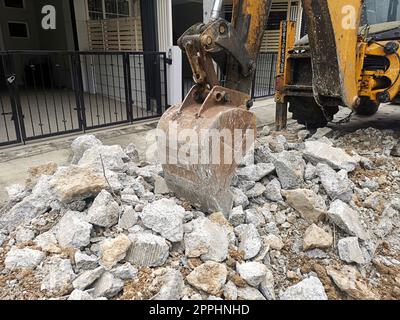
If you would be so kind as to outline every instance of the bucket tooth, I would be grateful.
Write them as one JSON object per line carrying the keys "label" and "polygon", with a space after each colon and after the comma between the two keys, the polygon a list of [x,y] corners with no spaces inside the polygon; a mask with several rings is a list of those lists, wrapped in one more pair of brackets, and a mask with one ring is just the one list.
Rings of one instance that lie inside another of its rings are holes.
{"label": "bucket tooth", "polygon": [[195,97],[199,97],[196,86],[192,89],[181,106],[170,108],[163,116],[159,123],[158,147],[165,178],[169,188],[175,195],[188,201],[194,206],[205,212],[222,212],[227,216],[233,207],[233,197],[230,190],[232,180],[239,162],[253,144],[256,133],[256,119],[253,113],[249,112],[245,106],[250,97],[246,94],[233,90],[217,86],[209,92],[203,103],[196,101]]}

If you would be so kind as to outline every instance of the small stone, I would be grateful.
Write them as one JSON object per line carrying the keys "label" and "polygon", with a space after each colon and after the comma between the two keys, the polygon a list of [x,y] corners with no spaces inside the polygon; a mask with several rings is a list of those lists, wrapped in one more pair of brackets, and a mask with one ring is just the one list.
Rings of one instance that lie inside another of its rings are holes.
{"label": "small stone", "polygon": [[129,263],[125,263],[125,264],[119,266],[111,270],[111,273],[116,277],[122,280],[131,280],[137,277],[138,271],[138,270]]}
{"label": "small stone", "polygon": [[354,211],[349,205],[340,200],[335,200],[331,205],[330,209],[328,213],[329,218],[340,228],[344,231],[353,236],[356,236],[362,240],[366,240],[370,237],[361,224],[358,212]]}
{"label": "small stone", "polygon": [[159,176],[156,176],[155,178],[154,193],[157,194],[164,195],[169,193],[170,192],[166,182],[165,179]]}
{"label": "small stone", "polygon": [[114,239],[107,239],[100,244],[100,261],[101,265],[105,267],[106,269],[110,269],[116,265],[120,261],[125,258],[127,252],[131,245],[131,242],[127,236],[121,233],[119,236]]}
{"label": "small stone", "polygon": [[310,277],[293,286],[289,288],[280,295],[280,300],[310,300],[314,301],[319,300],[328,300],[325,290],[320,280],[316,277]]}
{"label": "small stone", "polygon": [[343,170],[337,173],[333,169],[328,166],[324,164],[317,164],[317,173],[325,190],[329,197],[333,200],[339,199],[343,201],[348,203],[352,200],[354,185],[348,177],[347,172]]}
{"label": "small stone", "polygon": [[48,231],[38,236],[34,239],[34,243],[40,247],[44,252],[54,253],[57,254],[61,252],[61,250],[59,246],[56,238],[53,232],[52,231]]}
{"label": "small stone", "polygon": [[322,249],[331,247],[333,243],[333,236],[325,231],[321,228],[314,224],[313,224],[306,230],[303,241],[303,249],[306,250],[314,249],[318,248]]}
{"label": "small stone", "polygon": [[74,248],[78,249],[86,246],[90,244],[90,237],[91,231],[93,227],[90,223],[86,222],[83,214],[75,212],[69,211],[62,217],[60,221],[56,227],[56,237],[61,247],[68,248]]}
{"label": "small stone", "polygon": [[26,228],[22,227],[18,227],[16,233],[16,242],[18,243],[22,243],[30,241],[34,239],[35,237],[35,233],[33,230]]}
{"label": "small stone", "polygon": [[149,228],[158,233],[163,237],[172,242],[179,242],[183,240],[183,221],[185,210],[183,207],[177,205],[173,200],[167,199],[162,199],[146,206],[140,214],[140,218],[142,219],[144,225]]}
{"label": "small stone", "polygon": [[266,187],[262,184],[260,183],[256,183],[254,187],[246,192],[245,193],[245,194],[248,198],[253,199],[262,196],[265,191],[266,191]]}
{"label": "small stone", "polygon": [[174,301],[179,300],[183,297],[183,293],[184,283],[182,275],[179,271],[169,268],[167,268],[164,273],[164,274],[156,278],[152,286],[160,288],[159,292],[151,299],[157,301]]}
{"label": "small stone", "polygon": [[223,293],[225,300],[233,301],[237,300],[238,296],[238,290],[236,286],[232,281],[228,281],[225,285],[223,289]]}
{"label": "small stone", "polygon": [[207,261],[211,260],[217,262],[222,262],[227,259],[229,242],[226,230],[221,226],[212,222],[206,218],[199,218],[191,222],[192,227],[192,231],[186,233],[184,237],[185,251],[186,256],[190,258],[195,258],[200,257],[202,261]]}
{"label": "small stone", "polygon": [[225,265],[210,261],[208,261],[193,270],[186,278],[187,282],[194,287],[205,292],[209,294],[215,295],[219,294],[225,284],[228,273]]}
{"label": "small stone", "polygon": [[307,189],[296,189],[298,190],[283,191],[282,193],[286,199],[288,204],[294,209],[300,213],[304,219],[310,222],[318,222],[326,213],[327,208],[324,199],[316,194],[312,191]]}
{"label": "small stone", "polygon": [[304,175],[306,164],[299,153],[296,151],[284,151],[272,159],[273,163],[274,163],[279,180],[283,189],[288,189],[286,190],[295,189],[301,187],[304,182]]}
{"label": "small stone", "polygon": [[276,300],[276,297],[274,289],[275,285],[274,277],[272,272],[271,271],[267,269],[266,275],[260,285],[260,290],[264,297],[268,300]]}
{"label": "small stone", "polygon": [[238,300],[252,301],[261,300],[266,300],[262,293],[258,290],[256,288],[250,287],[242,287],[244,288],[239,288],[237,289],[238,295]]}
{"label": "small stone", "polygon": [[354,158],[347,154],[344,150],[339,148],[335,148],[325,143],[318,141],[307,141],[305,144],[304,158],[311,162],[315,165],[320,164],[327,164],[332,168],[338,170],[345,170],[348,172],[354,171],[358,163]]}
{"label": "small stone", "polygon": [[235,227],[245,223],[245,221],[246,217],[242,206],[238,206],[238,207],[233,208],[229,216],[229,222]]}
{"label": "small stone", "polygon": [[41,251],[29,249],[29,248],[20,249],[13,247],[6,255],[4,263],[5,267],[10,270],[13,270],[21,268],[34,268],[39,265],[41,261],[45,258],[45,253]]}
{"label": "small stone", "polygon": [[392,149],[391,154],[392,156],[396,157],[400,157],[400,142],[398,142],[396,146]]}
{"label": "small stone", "polygon": [[45,275],[42,281],[41,286],[41,291],[46,291],[52,293],[63,293],[69,290],[72,282],[76,277],[72,267],[69,259],[63,259],[59,257],[55,256],[46,261],[40,272]]}
{"label": "small stone", "polygon": [[156,267],[164,265],[169,255],[169,246],[163,238],[150,234],[146,233],[138,233],[129,235],[132,245],[126,257],[126,260],[136,266],[141,267]]}
{"label": "small stone", "polygon": [[110,228],[118,223],[119,217],[121,212],[118,204],[110,193],[104,190],[96,197],[96,198],[88,211],[88,221],[94,225],[106,228]]}
{"label": "small stone", "polygon": [[95,298],[102,297],[111,298],[115,296],[120,292],[123,290],[124,282],[121,280],[115,277],[110,273],[106,272],[101,275],[101,276],[94,284],[94,290],[92,294]]}
{"label": "small stone", "polygon": [[257,182],[261,180],[265,177],[274,172],[275,168],[273,164],[267,163],[260,163],[258,164],[254,164],[237,170],[237,174],[239,178],[244,180]]}
{"label": "small stone", "polygon": [[251,259],[257,256],[261,249],[262,245],[262,241],[257,229],[254,225],[248,225],[244,224],[235,228],[235,232],[238,234],[240,242],[239,247],[239,252],[244,252],[244,259],[247,260]]}
{"label": "small stone", "polygon": [[266,266],[260,263],[256,262],[248,262],[246,263],[241,263],[243,264],[237,263],[236,265],[236,269],[237,271],[244,280],[251,286],[255,287],[259,286],[262,281],[264,280],[268,270]]}
{"label": "small stone", "polygon": [[118,227],[122,229],[127,230],[131,228],[137,224],[139,217],[138,213],[131,207],[125,207],[121,216],[120,220],[118,224]]}
{"label": "small stone", "polygon": [[338,245],[338,247],[340,259],[348,263],[352,263],[363,264],[365,263],[365,259],[362,251],[360,247],[358,238],[356,237],[351,237],[339,240]]}
{"label": "small stone", "polygon": [[98,258],[95,256],[90,256],[78,250],[79,251],[76,251],[74,256],[75,266],[77,270],[92,270],[98,267]]}
{"label": "small stone", "polygon": [[256,209],[248,209],[250,210],[246,210],[245,215],[246,215],[246,219],[245,223],[248,224],[252,224],[256,226],[257,228],[266,224],[265,218],[261,212]]}
{"label": "small stone", "polygon": [[264,193],[265,198],[271,201],[275,202],[279,202],[283,201],[283,198],[281,192],[281,185],[278,179],[273,179],[272,181],[268,183],[266,187],[266,191]]}
{"label": "small stone", "polygon": [[88,301],[93,300],[93,297],[87,292],[80,290],[75,289],[70,295],[68,299],[68,300],[73,301]]}
{"label": "small stone", "polygon": [[317,176],[316,171],[316,167],[309,162],[306,167],[305,172],[304,178],[306,181],[310,181],[316,178]]}
{"label": "small stone", "polygon": [[238,207],[240,206],[244,208],[245,208],[250,204],[249,201],[248,197],[246,195],[241,189],[237,188],[232,188],[233,202],[234,200],[234,207]]}
{"label": "small stone", "polygon": [[71,162],[73,164],[77,164],[80,160],[85,152],[91,148],[97,145],[102,145],[102,142],[99,140],[93,135],[84,135],[79,137],[73,141],[71,147],[73,154],[73,158]]}
{"label": "small stone", "polygon": [[23,200],[29,193],[29,192],[25,186],[19,184],[16,184],[6,187],[6,189],[8,196],[10,202],[19,202]]}
{"label": "small stone", "polygon": [[139,153],[136,147],[132,142],[131,144],[130,144],[124,148],[124,150],[125,154],[129,157],[131,161],[135,163],[139,163],[140,161]]}
{"label": "small stone", "polygon": [[73,282],[73,286],[75,289],[84,290],[93,284],[96,280],[100,278],[100,277],[104,272],[104,268],[102,267],[98,267],[97,269],[91,270],[86,271],[78,276]]}
{"label": "small stone", "polygon": [[284,244],[281,238],[278,236],[271,234],[264,238],[264,241],[265,245],[269,246],[272,250],[276,250],[279,251],[283,249],[284,245]]}

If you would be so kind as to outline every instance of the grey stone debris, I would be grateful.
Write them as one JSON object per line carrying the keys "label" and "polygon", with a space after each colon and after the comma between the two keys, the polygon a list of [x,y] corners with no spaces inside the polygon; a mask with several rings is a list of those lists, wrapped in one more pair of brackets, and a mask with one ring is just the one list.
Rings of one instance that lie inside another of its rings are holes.
{"label": "grey stone debris", "polygon": [[62,217],[60,221],[56,227],[56,237],[61,247],[68,248],[74,248],[79,249],[86,246],[90,244],[90,236],[93,226],[85,220],[86,218],[83,213],[69,211]]}
{"label": "grey stone debris", "polygon": [[283,189],[295,189],[301,187],[304,182],[304,175],[306,164],[301,155],[296,151],[285,151],[276,155],[272,160],[275,166],[278,177],[280,182]]}
{"label": "grey stone debris", "polygon": [[55,253],[59,253],[60,249],[55,235],[53,231],[51,230],[49,231],[44,233],[37,236],[34,240],[35,244],[37,244],[43,251],[48,252]]}
{"label": "grey stone debris", "polygon": [[328,127],[323,127],[325,128],[318,128],[316,132],[310,139],[312,141],[318,140],[325,137],[329,137],[333,133],[333,129]]}
{"label": "grey stone debris", "polygon": [[135,211],[135,209],[129,206],[127,206],[123,208],[123,212],[119,221],[118,226],[118,227],[122,229],[127,230],[131,228],[137,224],[139,218],[139,214]]}
{"label": "grey stone debris", "polygon": [[91,270],[86,271],[79,275],[73,282],[73,286],[75,289],[84,290],[86,289],[93,284],[96,280],[100,278],[100,277],[104,272],[105,271],[103,267],[98,267],[97,269]]}
{"label": "grey stone debris", "polygon": [[281,192],[282,190],[281,185],[278,179],[273,179],[273,180],[269,182],[266,186],[266,189],[264,193],[265,198],[271,201],[275,202],[279,202],[283,201],[283,198]]}
{"label": "grey stone debris", "polygon": [[327,165],[323,164],[319,164],[317,167],[317,173],[325,190],[329,197],[333,200],[339,199],[345,202],[350,202],[352,198],[353,194],[354,185],[347,175],[347,172],[343,170],[337,173],[331,168]]}
{"label": "grey stone debris", "polygon": [[131,247],[127,254],[126,259],[129,262],[138,267],[156,267],[164,265],[169,255],[169,247],[165,240],[161,237],[146,233],[130,234],[129,237],[132,243]]}
{"label": "grey stone debris", "polygon": [[19,184],[16,184],[6,187],[6,190],[8,195],[9,201],[14,202],[19,202],[23,200],[29,193],[25,186]]}
{"label": "grey stone debris", "polygon": [[392,149],[391,154],[392,156],[396,157],[400,157],[400,142],[398,142],[396,146]]}
{"label": "grey stone debris", "polygon": [[348,172],[354,171],[358,163],[354,158],[349,155],[342,149],[333,147],[328,144],[318,141],[308,141],[305,143],[304,158],[311,162],[315,165],[322,163],[329,165],[332,168],[336,170],[345,170]]}
{"label": "grey stone debris", "polygon": [[262,179],[275,171],[275,168],[273,164],[269,163],[257,163],[259,164],[254,164],[243,168],[239,168],[236,173],[239,178],[245,180],[258,182]]}
{"label": "grey stone debris", "polygon": [[124,152],[120,145],[110,146],[96,145],[86,151],[78,163],[81,166],[89,165],[98,168],[96,169],[102,171],[104,165],[104,169],[114,171],[123,171],[125,167],[125,161],[129,161],[129,158]]}
{"label": "grey stone debris", "polygon": [[255,209],[249,209],[245,211],[246,219],[245,223],[248,224],[252,224],[256,226],[257,228],[266,224],[265,218],[263,214],[259,210]]}
{"label": "grey stone debris", "polygon": [[355,236],[363,240],[367,240],[369,237],[369,235],[361,224],[358,212],[354,210],[347,204],[340,200],[337,200],[332,203],[328,212],[329,217],[337,226],[350,235]]}
{"label": "grey stone debris", "polygon": [[88,220],[91,224],[105,228],[109,228],[117,224],[120,216],[121,212],[120,208],[118,204],[110,193],[104,190],[96,197],[96,198],[91,206],[88,211]]}
{"label": "grey stone debris", "polygon": [[246,192],[245,193],[245,194],[248,198],[253,199],[262,196],[265,191],[266,191],[266,187],[262,184],[260,183],[256,183],[254,187]]}
{"label": "grey stone debris", "polygon": [[365,259],[362,251],[360,247],[359,241],[357,237],[348,237],[350,238],[346,238],[339,240],[338,244],[338,248],[339,254],[340,259],[348,263],[352,263],[363,264],[365,263]]}
{"label": "grey stone debris", "polygon": [[29,248],[19,249],[13,246],[7,254],[4,262],[6,269],[12,270],[20,268],[34,268],[40,264],[45,257],[45,253],[41,251],[30,249]]}
{"label": "grey stone debris", "polygon": [[306,181],[310,181],[316,178],[317,177],[316,168],[311,162],[308,162],[306,167],[305,172],[304,178]]}
{"label": "grey stone debris", "polygon": [[159,176],[156,176],[155,179],[154,188],[154,192],[155,194],[164,195],[169,193],[170,192],[166,182],[165,179]]}
{"label": "grey stone debris", "polygon": [[102,297],[111,298],[115,296],[120,292],[122,291],[124,286],[124,282],[122,280],[115,277],[109,272],[104,272],[98,280],[94,283],[93,287],[94,289],[92,294],[94,298]]}
{"label": "grey stone debris", "polygon": [[7,237],[7,235],[0,232],[0,248],[2,246]]}
{"label": "grey stone debris", "polygon": [[199,218],[191,222],[192,232],[187,232],[184,237],[185,251],[186,256],[190,258],[195,258],[200,257],[203,262],[210,261],[221,262],[225,261],[228,255],[228,248],[229,244],[228,235],[225,228],[217,224],[212,222],[207,218]]}
{"label": "grey stone debris", "polygon": [[136,278],[138,273],[138,269],[137,269],[127,262],[127,263],[124,264],[116,267],[110,271],[114,276],[122,280],[130,280]]}
{"label": "grey stone debris", "polygon": [[73,153],[73,157],[71,163],[72,164],[78,164],[82,157],[85,152],[95,146],[99,146],[103,143],[99,140],[93,135],[84,135],[79,137],[72,142],[71,148]]}
{"label": "grey stone debris", "polygon": [[62,292],[69,289],[72,282],[76,277],[69,259],[63,259],[57,256],[54,256],[47,260],[44,264],[40,271],[44,276],[41,285],[41,290],[46,291],[51,293],[55,293]]}
{"label": "grey stone debris", "polygon": [[139,153],[136,147],[132,142],[131,144],[130,144],[124,148],[125,155],[126,154],[129,158],[129,159],[135,163],[141,162],[140,161]]}
{"label": "grey stone debris", "polygon": [[280,294],[280,300],[309,300],[313,301],[320,300],[328,300],[325,290],[320,280],[316,277],[312,276],[289,288],[287,290]]}
{"label": "grey stone debris", "polygon": [[232,193],[233,197],[234,207],[243,206],[241,207],[246,208],[250,203],[248,198],[244,192],[241,189],[237,188],[232,188]]}
{"label": "grey stone debris", "polygon": [[225,300],[235,301],[238,297],[238,289],[235,284],[231,281],[228,281],[225,285],[223,289],[223,293]]}
{"label": "grey stone debris", "polygon": [[68,300],[73,301],[88,301],[93,300],[93,298],[88,292],[80,290],[75,289],[70,295],[68,298]]}
{"label": "grey stone debris", "polygon": [[262,245],[262,240],[257,229],[254,225],[248,225],[244,224],[235,228],[235,232],[238,234],[240,242],[239,247],[239,251],[244,253],[244,259],[247,260],[251,259],[258,255],[261,249]]}
{"label": "grey stone debris", "polygon": [[33,230],[23,227],[18,227],[16,231],[16,238],[15,238],[17,243],[22,243],[30,241],[34,239],[35,237],[35,233]]}
{"label": "grey stone debris", "polygon": [[229,221],[231,225],[235,226],[235,227],[245,223],[245,221],[246,217],[242,206],[238,206],[234,208],[233,208],[229,216]]}
{"label": "grey stone debris", "polygon": [[160,288],[158,292],[151,300],[161,300],[163,301],[168,300],[170,301],[179,300],[183,297],[183,293],[184,283],[182,275],[179,271],[171,268],[167,268],[164,272],[164,274],[156,278],[154,283],[152,285],[156,287]]}
{"label": "grey stone debris", "polygon": [[237,291],[238,296],[238,300],[246,300],[250,301],[259,300],[266,300],[266,299],[261,292],[257,289],[249,286],[249,287],[238,288]]}
{"label": "grey stone debris", "polygon": [[267,267],[263,264],[256,262],[251,262],[241,263],[237,262],[236,267],[237,271],[240,275],[249,285],[254,287],[258,287],[265,278],[266,275],[268,271]]}
{"label": "grey stone debris", "polygon": [[276,297],[274,289],[275,287],[274,275],[273,274],[268,268],[266,274],[260,285],[260,288],[259,288],[264,297],[268,300],[276,300]]}
{"label": "grey stone debris", "polygon": [[149,228],[158,233],[163,237],[172,242],[178,242],[182,241],[183,237],[183,221],[185,210],[183,207],[177,205],[173,200],[167,199],[162,199],[157,201],[146,206],[140,214],[140,218],[142,219],[144,225]]}
{"label": "grey stone debris", "polygon": [[98,263],[98,259],[95,255],[90,256],[86,254],[81,251],[77,250],[74,255],[75,267],[78,270],[83,271],[88,270],[92,270],[98,267],[99,261]]}

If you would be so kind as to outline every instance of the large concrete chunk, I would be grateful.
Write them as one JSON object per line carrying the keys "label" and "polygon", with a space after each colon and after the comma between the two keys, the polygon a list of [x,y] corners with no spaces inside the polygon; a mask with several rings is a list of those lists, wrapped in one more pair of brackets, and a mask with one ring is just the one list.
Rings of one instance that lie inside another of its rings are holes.
{"label": "large concrete chunk", "polygon": [[240,242],[239,247],[239,251],[244,253],[244,259],[247,260],[254,258],[260,252],[262,245],[262,240],[258,232],[256,227],[253,225],[241,225],[235,228],[235,232],[238,234]]}
{"label": "large concrete chunk", "polygon": [[358,212],[354,211],[349,205],[340,200],[335,200],[331,205],[330,209],[328,213],[329,218],[340,228],[349,234],[353,236],[357,236],[359,238],[363,240],[367,240],[369,238],[368,234],[365,230],[360,221]]}
{"label": "large concrete chunk", "polygon": [[41,261],[45,258],[45,253],[41,251],[29,249],[29,248],[20,249],[14,247],[7,253],[4,264],[6,268],[12,270],[20,268],[34,268],[39,265]]}
{"label": "large concrete chunk", "polygon": [[73,141],[71,147],[73,154],[73,158],[71,162],[73,164],[78,164],[85,152],[93,147],[98,145],[102,145],[102,142],[99,140],[93,135],[84,135],[79,137]]}
{"label": "large concrete chunk", "polygon": [[360,247],[359,241],[357,237],[351,237],[339,240],[338,244],[338,248],[340,259],[348,263],[354,263],[361,264],[365,263],[365,259],[362,251]]}
{"label": "large concrete chunk", "polygon": [[68,248],[74,248],[79,249],[86,246],[90,244],[90,236],[93,226],[85,220],[85,217],[83,213],[69,211],[63,216],[58,224],[55,228],[56,230],[56,237],[61,247]]}
{"label": "large concrete chunk", "polygon": [[52,293],[64,293],[68,292],[72,282],[76,277],[69,259],[63,259],[56,256],[49,259],[44,265],[41,269],[41,273],[45,276],[44,277],[41,284],[41,290],[43,290]]}
{"label": "large concrete chunk", "polygon": [[304,189],[298,189],[294,190],[282,191],[283,196],[286,198],[288,204],[294,209],[300,213],[305,220],[312,222],[318,222],[326,213],[327,208],[324,199],[316,194],[312,190]]}
{"label": "large concrete chunk", "polygon": [[84,290],[93,284],[104,272],[104,268],[102,267],[98,267],[97,269],[91,270],[86,271],[79,275],[73,282],[73,286],[75,289]]}
{"label": "large concrete chunk", "polygon": [[124,282],[121,280],[115,277],[110,273],[106,272],[101,275],[101,276],[95,283],[94,285],[94,289],[92,294],[95,298],[102,297],[111,298],[115,296],[120,292],[123,290]]}
{"label": "large concrete chunk", "polygon": [[212,222],[206,218],[200,218],[195,220],[191,223],[192,231],[185,234],[184,240],[185,246],[185,253],[187,257],[192,258],[200,257],[204,261],[209,261],[222,262],[227,259],[229,242],[227,233],[225,228]]}
{"label": "large concrete chunk", "polygon": [[303,249],[305,250],[316,249],[316,248],[321,249],[328,248],[332,246],[333,242],[333,236],[321,228],[314,224],[313,224],[306,230],[303,241]]}
{"label": "large concrete chunk", "polygon": [[344,150],[339,148],[335,148],[325,143],[318,141],[306,141],[305,144],[304,158],[316,165],[320,163],[324,163],[337,170],[345,170],[348,172],[354,171],[358,163],[354,158],[347,154]]}
{"label": "large concrete chunk", "polygon": [[295,285],[289,288],[280,295],[280,300],[309,300],[313,301],[320,300],[328,300],[325,290],[320,280],[316,277],[310,277]]}
{"label": "large concrete chunk", "polygon": [[100,244],[100,257],[101,255],[100,261],[101,265],[108,269],[112,268],[119,262],[125,258],[127,252],[131,245],[131,242],[127,236],[122,234],[117,237],[113,239],[107,239]]}
{"label": "large concrete chunk", "polygon": [[275,168],[273,164],[267,163],[260,163],[258,164],[254,164],[243,168],[239,168],[236,173],[238,177],[245,180],[258,182],[262,179],[275,171]]}
{"label": "large concrete chunk", "polygon": [[88,221],[94,225],[105,228],[109,228],[117,224],[121,213],[121,210],[118,204],[110,193],[104,190],[96,197],[96,198],[88,211]]}
{"label": "large concrete chunk", "polygon": [[272,161],[275,166],[278,177],[280,182],[283,189],[295,189],[301,187],[304,182],[304,175],[306,164],[302,157],[298,152],[294,151],[285,151],[273,157]]}
{"label": "large concrete chunk", "polygon": [[132,245],[126,256],[126,260],[138,267],[156,267],[164,265],[169,255],[169,249],[168,245],[164,239],[160,237],[151,234],[143,233],[137,233],[139,234],[130,235],[129,237],[132,243]]}
{"label": "large concrete chunk", "polygon": [[318,175],[325,190],[329,197],[333,200],[339,199],[345,202],[350,202],[352,198],[354,185],[348,177],[347,172],[343,170],[337,173],[333,169],[328,166],[324,164],[319,164],[316,170]]}
{"label": "large concrete chunk", "polygon": [[179,271],[167,267],[162,275],[156,278],[151,286],[160,288],[158,292],[151,300],[159,300],[163,301],[170,300],[168,301],[180,300],[183,295],[184,283],[182,275]]}
{"label": "large concrete chunk", "polygon": [[83,156],[80,160],[78,164],[81,166],[90,166],[94,167],[98,170],[103,170],[103,168],[108,170],[115,171],[121,171],[124,169],[125,165],[124,161],[128,161],[129,157],[124,153],[123,149],[119,146],[110,146],[96,145],[85,152]]}
{"label": "large concrete chunk", "polygon": [[183,237],[183,221],[185,210],[183,207],[177,205],[174,201],[167,199],[162,199],[146,206],[140,214],[140,218],[141,218],[145,226],[160,234],[165,238],[172,242],[177,242],[182,241]]}
{"label": "large concrete chunk", "polygon": [[268,271],[267,267],[263,264],[256,262],[248,262],[246,263],[237,263],[236,266],[237,271],[244,280],[251,286],[256,287],[261,284],[261,282],[265,280],[265,277]]}
{"label": "large concrete chunk", "polygon": [[221,290],[225,284],[228,273],[225,265],[209,261],[193,270],[186,278],[187,282],[194,287],[205,292],[213,295],[217,295]]}

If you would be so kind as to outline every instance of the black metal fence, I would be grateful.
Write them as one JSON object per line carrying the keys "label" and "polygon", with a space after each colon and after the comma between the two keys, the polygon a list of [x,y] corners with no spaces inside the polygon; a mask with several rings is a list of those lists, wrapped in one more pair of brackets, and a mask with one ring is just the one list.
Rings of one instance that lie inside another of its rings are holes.
{"label": "black metal fence", "polygon": [[23,52],[0,52],[0,145],[18,143],[40,138],[121,124],[158,117],[167,109],[167,80],[166,67],[167,61],[165,53],[153,52],[47,52],[40,51]]}
{"label": "black metal fence", "polygon": [[[252,96],[252,99],[256,99],[268,97],[275,95],[275,83],[276,73],[277,57],[278,57],[277,53],[260,53],[258,57],[257,68],[253,80],[251,96]],[[183,78],[183,97],[187,94],[195,83],[191,77],[185,76]],[[224,77],[222,75],[221,79]]]}

